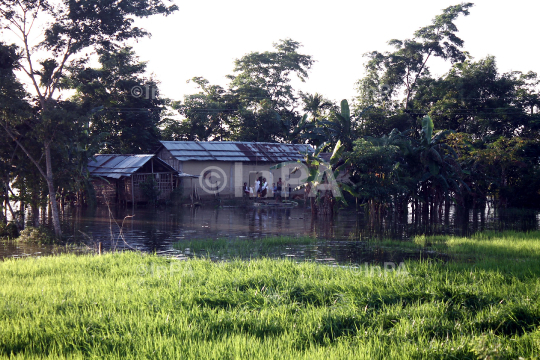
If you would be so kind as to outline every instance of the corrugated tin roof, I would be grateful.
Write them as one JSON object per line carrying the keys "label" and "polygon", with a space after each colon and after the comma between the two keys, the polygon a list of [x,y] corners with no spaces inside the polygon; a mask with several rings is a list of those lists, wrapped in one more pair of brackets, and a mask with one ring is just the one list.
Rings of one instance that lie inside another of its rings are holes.
{"label": "corrugated tin roof", "polygon": [[313,152],[313,148],[309,145],[303,144],[258,143],[248,142],[228,142],[224,141],[206,142],[184,141],[161,141],[164,147],[179,161],[188,161],[192,160],[201,161],[209,161],[256,162],[268,162],[277,163],[289,161],[296,161],[303,158],[301,154],[307,151]]}
{"label": "corrugated tin roof", "polygon": [[92,176],[100,176],[118,179],[124,176],[129,176],[138,170],[147,162],[155,156],[153,155],[127,155],[105,154],[95,155],[95,160],[90,160],[88,164],[88,168]]}
{"label": "corrugated tin roof", "polygon": [[[100,176],[118,179],[122,177],[129,177],[147,163],[151,159],[156,156],[152,154],[133,155],[101,154],[99,154],[94,156],[96,160],[92,159],[88,162],[88,170],[92,176]],[[184,177],[197,177],[192,175],[183,173],[179,173],[160,159],[156,157],[153,161],[159,161],[163,165],[179,176]]]}

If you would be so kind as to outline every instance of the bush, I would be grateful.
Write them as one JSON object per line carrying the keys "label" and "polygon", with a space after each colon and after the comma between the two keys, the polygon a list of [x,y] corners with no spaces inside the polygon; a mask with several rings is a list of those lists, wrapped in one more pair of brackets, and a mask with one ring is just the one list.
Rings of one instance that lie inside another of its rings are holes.
{"label": "bush", "polygon": [[0,222],[0,238],[4,238],[13,239],[17,238],[19,236],[19,232],[17,227],[15,224],[11,222],[6,224],[2,222],[1,224]]}
{"label": "bush", "polygon": [[48,228],[42,227],[36,228],[32,227],[28,227],[21,231],[17,241],[40,244],[52,244],[57,242],[57,240],[52,232]]}

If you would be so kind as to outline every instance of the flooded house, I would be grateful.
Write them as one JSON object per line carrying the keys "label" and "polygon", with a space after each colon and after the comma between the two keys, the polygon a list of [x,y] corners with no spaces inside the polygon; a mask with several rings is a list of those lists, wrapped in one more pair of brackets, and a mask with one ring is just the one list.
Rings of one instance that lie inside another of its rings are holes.
{"label": "flooded house", "polygon": [[88,162],[88,167],[98,203],[104,204],[133,203],[149,201],[151,196],[158,200],[166,200],[170,199],[172,192],[180,186],[182,179],[193,177],[178,171],[168,164],[153,154],[133,155],[99,154]]}
{"label": "flooded house", "polygon": [[[214,196],[239,197],[243,196],[243,184],[247,183],[249,187],[253,188],[257,178],[266,177],[270,190],[267,194],[272,195],[271,187],[281,176],[284,191],[288,191],[289,186],[293,189],[300,183],[300,179],[305,179],[307,174],[301,171],[293,172],[292,170],[299,165],[297,161],[302,159],[306,151],[313,152],[313,148],[306,144],[294,144],[217,141],[206,142],[190,141],[161,141],[161,145],[156,152],[157,157],[176,170],[200,176],[190,182],[184,182],[184,194],[191,194],[197,196]],[[294,163],[272,171],[273,166],[282,163]],[[297,195],[303,192],[297,190]]]}

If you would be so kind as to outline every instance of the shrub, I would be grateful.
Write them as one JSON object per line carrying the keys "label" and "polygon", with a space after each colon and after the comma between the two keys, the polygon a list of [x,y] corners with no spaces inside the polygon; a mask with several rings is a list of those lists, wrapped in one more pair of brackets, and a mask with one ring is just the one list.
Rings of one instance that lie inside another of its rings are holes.
{"label": "shrub", "polygon": [[14,223],[10,222],[6,224],[2,222],[0,224],[0,238],[4,238],[13,239],[17,238],[19,236],[19,232],[17,227]]}
{"label": "shrub", "polygon": [[28,227],[21,231],[17,241],[40,244],[52,244],[58,242],[51,230],[47,228],[43,227],[33,228],[35,227]]}

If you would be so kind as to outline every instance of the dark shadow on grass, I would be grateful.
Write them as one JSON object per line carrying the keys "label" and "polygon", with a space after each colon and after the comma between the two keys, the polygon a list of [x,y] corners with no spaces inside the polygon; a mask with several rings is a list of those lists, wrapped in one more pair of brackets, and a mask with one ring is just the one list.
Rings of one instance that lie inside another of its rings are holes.
{"label": "dark shadow on grass", "polygon": [[520,305],[519,307],[511,308],[496,316],[483,321],[476,325],[479,331],[491,331],[497,335],[506,335],[504,336],[516,335],[520,336],[529,332],[535,331],[540,324],[540,315],[537,311],[533,311]]}

